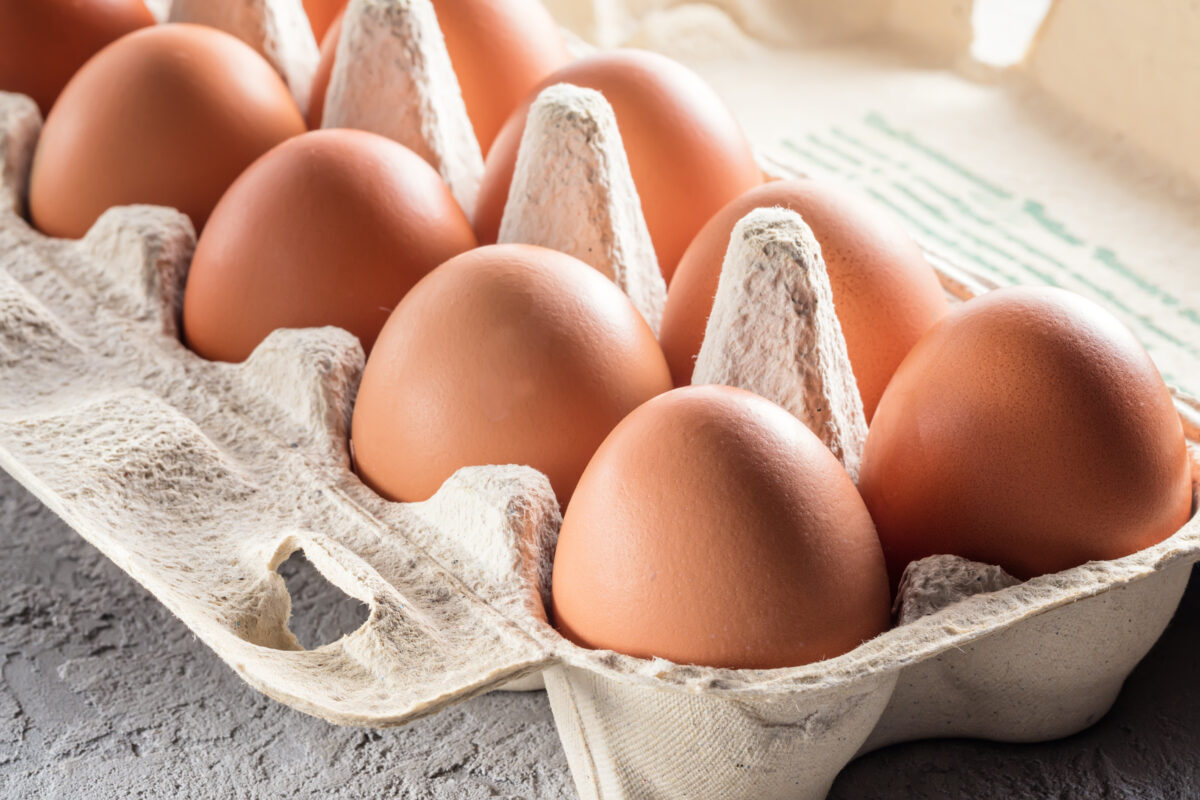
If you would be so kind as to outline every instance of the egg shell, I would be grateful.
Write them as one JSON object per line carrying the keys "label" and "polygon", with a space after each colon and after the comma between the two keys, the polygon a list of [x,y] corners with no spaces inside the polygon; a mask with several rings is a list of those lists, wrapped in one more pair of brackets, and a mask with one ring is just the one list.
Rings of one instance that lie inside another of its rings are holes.
{"label": "egg shell", "polygon": [[310,129],[319,129],[322,125],[326,96],[336,56],[344,19],[344,11],[337,15],[320,41],[320,58],[314,75],[307,118]]}
{"label": "egg shell", "polygon": [[799,420],[771,402],[744,390],[721,386],[680,388],[651,400],[627,417],[609,436],[589,464],[566,511],[555,555],[552,588],[555,625],[566,637],[583,646],[679,663],[731,668],[771,668],[800,665],[839,655],[886,630],[890,619],[890,596],[882,554],[872,521],[849,476],[825,446]]}
{"label": "egg shell", "polygon": [[0,0],[0,90],[25,94],[33,98],[44,116],[48,113],[62,89],[85,62],[104,47],[129,32],[155,24],[155,19],[141,0]]}
{"label": "egg shell", "polygon": [[532,466],[547,475],[561,504],[566,502],[590,457],[610,430],[640,403],[671,388],[669,370],[654,335],[627,297],[610,281],[579,260],[548,249],[524,245],[496,245],[477,249],[448,261],[422,280],[403,300],[386,323],[365,369],[354,412],[352,432],[357,470],[366,483],[390,499],[412,501],[428,499],[459,468],[472,465],[517,464]]}
{"label": "egg shell", "polygon": [[834,301],[868,422],[896,368],[919,338],[950,309],[935,272],[900,224],[887,212],[838,184],[804,179],[771,182],[746,192],[711,218],[688,247],[670,284],[660,336],[676,385],[685,385],[691,381],[696,358],[701,348],[732,230],[746,214],[759,207],[779,206],[798,212],[818,240],[832,287]]}
{"label": "egg shell", "polygon": [[570,55],[557,24],[540,0],[432,0],[481,150],[486,153],[511,112],[549,75],[570,61]]}
{"label": "egg shell", "polygon": [[881,401],[867,439],[859,487],[876,522],[894,582],[910,561],[943,552],[998,566],[1023,580],[1090,562],[1120,558],[1160,542],[1184,526],[1192,509],[1192,478],[1182,426],[1169,391],[1152,362],[1132,333],[1102,307],[1062,289],[1021,287],[997,290],[972,300],[951,312],[918,343],[901,365]]}
{"label": "egg shell", "polygon": [[186,341],[194,351],[212,360],[242,361],[275,329],[337,325],[356,335],[368,353],[393,308],[421,278],[447,259],[476,247],[470,223],[435,170],[409,149],[377,134],[342,129],[307,133],[284,142],[249,167],[222,198],[198,242],[185,293],[183,325]]}
{"label": "egg shell", "polygon": [[[1077,568],[992,594],[974,595],[879,637],[835,661],[770,672],[701,669],[577,648],[546,626],[536,599],[558,529],[556,504],[543,477],[523,467],[462,470],[428,505],[386,503],[344,470],[346,428],[363,355],[352,336],[336,328],[277,331],[245,365],[213,364],[166,340],[193,245],[187,219],[167,208],[113,208],[81,243],[40,236],[10,210],[25,187],[40,120],[28,98],[0,94],[0,234],[5,300],[4,339],[26,357],[7,360],[0,447],[9,469],[120,567],[141,581],[254,689],[334,723],[383,728],[429,715],[539,665],[544,665],[550,705],[581,795],[628,797],[653,787],[666,797],[823,799],[838,770],[857,754],[902,740],[948,735],[1028,742],[1059,738],[1095,723],[1110,707],[1126,677],[1166,627],[1200,553],[1200,518],[1163,543],[1120,560]],[[272,569],[298,546],[336,587],[374,608],[363,628],[313,652],[289,649],[288,594]],[[1190,439],[1200,439],[1196,401],[1178,399]],[[972,277],[970,265],[942,261],[952,282]],[[980,283],[970,279],[955,288],[965,295]]]}
{"label": "egg shell", "polygon": [[104,210],[117,205],[152,204],[173,207],[185,212],[199,230],[223,193],[243,170],[274,145],[305,130],[303,118],[282,79],[256,51],[233,36],[206,26],[169,23],[134,32],[101,51],[75,75],[48,116],[34,157],[29,201],[34,225],[49,235],[80,238]]}
{"label": "egg shell", "polygon": [[[438,20],[480,148],[485,153],[510,114],[543,79],[570,60],[570,55],[556,23],[539,0],[432,0]],[[322,57],[313,85],[313,104],[308,117],[313,128],[321,125],[325,95],[336,54],[339,25],[330,26],[331,37],[322,42]]]}
{"label": "egg shell", "polygon": [[740,126],[710,86],[691,70],[665,56],[638,50],[617,50],[598,53],[575,62],[549,76],[508,119],[488,154],[475,215],[476,231],[482,243],[496,242],[529,109],[539,90],[560,82],[599,90],[612,105],[662,273],[669,282],[685,249],[707,220],[729,202],[761,182],[761,172]]}
{"label": "egg shell", "polygon": [[316,41],[321,42],[335,20],[340,17],[347,4],[348,0],[303,0],[303,6],[310,23]]}

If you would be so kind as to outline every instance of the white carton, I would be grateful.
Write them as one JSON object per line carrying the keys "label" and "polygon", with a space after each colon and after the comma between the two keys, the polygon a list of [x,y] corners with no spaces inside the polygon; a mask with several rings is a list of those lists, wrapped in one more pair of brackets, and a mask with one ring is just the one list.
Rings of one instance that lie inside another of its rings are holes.
{"label": "white carton", "polygon": [[[930,736],[975,736],[1030,742],[1066,735],[1089,725],[1108,709],[1129,672],[1162,633],[1200,556],[1200,521],[1194,520],[1165,542],[1131,556],[1016,583],[991,568],[940,556],[910,570],[900,601],[903,624],[835,660],[767,672],[699,668],[576,648],[547,625],[544,610],[559,512],[546,478],[525,467],[475,467],[459,471],[427,503],[393,504],[374,496],[350,471],[345,434],[364,356],[354,337],[334,328],[276,332],[242,365],[208,363],[183,348],[177,338],[181,292],[195,237],[187,218],[172,210],[147,207],[111,209],[80,242],[49,239],[32,230],[20,215],[39,120],[31,100],[0,93],[0,464],[156,596],[251,685],[282,702],[340,724],[394,726],[541,670],[577,786],[583,798],[820,798],[854,754],[901,740]],[[522,152],[518,181],[538,202],[534,170],[553,171],[549,155],[592,165],[603,185],[580,202],[610,211],[595,238],[650,317],[662,294],[644,272],[645,235],[604,105],[566,89],[543,110],[567,109],[566,125],[547,125],[542,154]],[[299,548],[334,585],[370,606],[370,618],[358,631],[313,651],[303,650],[287,627],[291,601],[275,567]],[[827,313],[783,328],[824,341],[830,372],[791,384],[767,368],[768,385],[793,392],[798,414],[814,390],[842,397],[839,351]],[[933,254],[948,290],[962,299],[997,280],[952,249]],[[414,25],[432,18],[417,0],[353,0],[350,14],[396,14]],[[861,409],[844,397],[826,440],[843,446],[861,434]],[[809,88],[809,99],[872,82],[872,70],[855,63],[836,88]],[[449,163],[472,163],[462,138],[424,129],[419,136],[449,143]],[[1178,403],[1190,442],[1200,441],[1197,408],[1182,396]],[[802,227],[791,228],[798,255],[790,266],[816,264]],[[578,150],[575,125],[604,133],[599,151]],[[508,235],[556,237],[561,230],[532,230],[517,209]],[[721,375],[725,346],[706,345],[713,376]],[[456,119],[461,98],[441,97],[447,118]],[[918,76],[944,88],[962,79],[940,74]],[[858,6],[897,9],[922,4],[877,1]],[[1187,363],[1158,344],[1159,363]],[[787,4],[739,4],[762,15]],[[421,28],[421,48],[435,47],[441,38]],[[754,369],[721,379],[762,378]],[[409,86],[427,86],[417,66]],[[372,56],[343,47],[342,59]],[[393,107],[410,108],[412,98],[395,97]],[[744,114],[764,113],[749,98]],[[387,41],[360,31],[361,42]]]}

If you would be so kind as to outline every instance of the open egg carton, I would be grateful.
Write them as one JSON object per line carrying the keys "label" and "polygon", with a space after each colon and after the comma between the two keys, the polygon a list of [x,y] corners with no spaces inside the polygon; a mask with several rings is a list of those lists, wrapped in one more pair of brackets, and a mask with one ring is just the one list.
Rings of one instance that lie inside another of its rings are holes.
{"label": "open egg carton", "polygon": [[[585,650],[560,637],[545,617],[560,510],[546,477],[520,465],[461,469],[426,503],[388,503],[364,486],[350,470],[347,431],[364,355],[355,337],[336,328],[276,331],[242,365],[207,362],[184,348],[178,336],[183,285],[196,238],[188,218],[172,209],[142,206],[111,209],[78,241],[48,239],[21,217],[40,120],[29,98],[0,93],[0,463],[89,541],[159,598],[254,688],[286,704],[338,724],[396,726],[483,692],[543,679],[577,788],[582,798],[822,798],[841,768],[856,755],[894,742],[938,735],[1034,742],[1067,735],[1096,722],[1171,619],[1200,551],[1200,520],[1143,552],[1018,583],[994,568],[939,556],[909,570],[898,600],[899,625],[839,658],[782,670],[722,670]],[[866,430],[817,244],[793,213],[763,209],[735,230],[696,380],[740,385],[770,397],[811,425],[854,474]],[[555,247],[582,258],[614,279],[656,328],[665,294],[611,108],[594,92],[560,85],[539,97],[526,130],[500,238]],[[382,132],[422,154],[439,170],[465,208],[471,209],[483,164],[429,0],[351,0],[327,101],[326,124]],[[222,26],[256,46],[286,76],[303,108],[316,52],[295,0],[176,1],[170,17]],[[315,650],[304,650],[288,628],[291,601],[276,567],[299,549],[333,585],[369,606],[370,617],[357,631]],[[934,257],[948,292],[962,300],[988,287],[969,272]],[[1200,412],[1182,397],[1178,404],[1196,466]]]}

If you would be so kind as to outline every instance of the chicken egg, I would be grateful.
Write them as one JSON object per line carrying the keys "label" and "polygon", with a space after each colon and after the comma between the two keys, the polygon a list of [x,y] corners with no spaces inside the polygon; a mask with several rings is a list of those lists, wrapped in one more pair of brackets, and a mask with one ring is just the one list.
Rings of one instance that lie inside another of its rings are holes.
{"label": "chicken egg", "polygon": [[552,566],[553,623],[564,636],[581,646],[704,666],[765,669],[800,665],[841,655],[889,628],[890,594],[880,544],[865,505],[841,464],[806,426],[779,406],[744,390],[715,385],[679,388],[644,403],[613,430],[590,461],[566,510]]}
{"label": "chicken egg", "polygon": [[496,242],[529,109],[539,90],[561,82],[601,91],[613,108],[663,277],[670,280],[685,249],[708,219],[730,201],[762,182],[762,174],[741,128],[715,92],[697,74],[665,56],[639,50],[615,50],[596,54],[575,62],[546,78],[509,117],[488,154],[474,219],[480,242]]}
{"label": "chicken egg", "polygon": [[435,170],[414,152],[384,137],[366,132],[340,129],[307,133],[282,143],[250,166],[221,199],[199,240],[185,289],[183,323],[186,342],[196,353],[213,360],[242,361],[274,329],[337,325],[357,335],[367,353],[395,305],[419,280],[445,260],[476,247],[470,223]]}
{"label": "chicken egg", "polygon": [[349,0],[303,0],[303,6],[310,23],[316,41],[321,42],[334,21],[343,11]]}
{"label": "chicken egg", "polygon": [[125,36],[96,55],[70,80],[46,121],[35,152],[30,185],[30,207],[34,225],[51,236],[81,238],[100,215],[111,206],[145,203],[174,207],[187,214],[199,230],[226,189],[249,164],[276,144],[305,130],[303,118],[279,75],[250,47],[229,34],[201,25],[171,24],[147,28]]}
{"label": "chicken egg", "polygon": [[934,554],[952,554],[1001,567],[1022,580],[1095,560],[1117,559],[1162,541],[1187,522],[1193,503],[1192,477],[1182,425],[1162,378],[1133,334],[1099,305],[1059,288],[1008,288],[987,293],[956,308],[923,337],[904,360],[881,399],[866,442],[859,487],[878,528],[894,584],[909,562]]}
{"label": "chicken egg", "polygon": [[522,245],[503,245],[478,248],[442,264],[411,290],[389,318],[366,365],[353,414],[352,433],[356,467],[361,478],[385,497],[406,501],[426,500],[459,468],[473,465],[524,464],[546,473],[561,503],[566,503],[590,457],[610,430],[630,411],[651,397],[671,388],[669,370],[654,335],[627,297],[610,281],[576,258],[544,248]]}
{"label": "chicken egg", "polygon": [[90,58],[104,47],[127,33],[155,24],[155,19],[141,0],[0,0],[0,91],[15,92],[32,96],[44,117],[48,114],[60,92],[77,70]]}
{"label": "chicken egg", "polygon": [[325,101],[343,25],[344,13],[337,15],[320,42],[320,56],[313,80],[307,117],[310,129],[321,129],[324,113]]}
{"label": "chicken egg", "polygon": [[950,309],[935,272],[900,224],[885,211],[838,184],[804,179],[770,182],[748,191],[715,214],[690,244],[670,284],[659,337],[677,385],[688,385],[703,340],[730,237],[737,222],[755,208],[777,206],[797,211],[812,230],[826,262],[836,308],[868,422],[896,368],[919,338]]}

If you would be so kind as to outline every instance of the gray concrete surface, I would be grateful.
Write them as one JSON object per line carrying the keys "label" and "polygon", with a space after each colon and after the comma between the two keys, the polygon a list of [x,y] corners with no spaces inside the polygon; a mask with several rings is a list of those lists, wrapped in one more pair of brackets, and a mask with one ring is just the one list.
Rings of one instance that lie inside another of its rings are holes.
{"label": "gray concrete surface", "polygon": [[[575,797],[544,695],[497,695],[479,698],[401,729],[381,731],[336,728],[268,700],[248,688],[147,593],[84,542],[6,475],[0,475],[0,798],[528,798],[532,800]],[[1052,798],[1059,800],[1187,800],[1200,797],[1200,579],[1194,579],[1182,611],[1159,645],[1133,675],[1113,712],[1089,731],[1061,742],[1037,745],[1011,745],[965,741],[925,742],[892,747],[853,763],[841,776],[830,797],[839,800],[882,800]],[[335,594],[300,561],[281,568],[295,597],[297,635],[310,647],[357,625],[362,609]]]}

